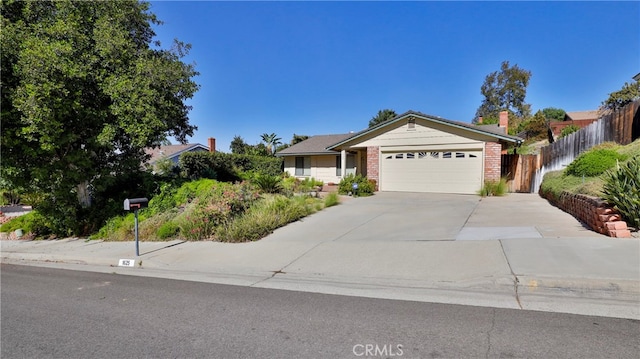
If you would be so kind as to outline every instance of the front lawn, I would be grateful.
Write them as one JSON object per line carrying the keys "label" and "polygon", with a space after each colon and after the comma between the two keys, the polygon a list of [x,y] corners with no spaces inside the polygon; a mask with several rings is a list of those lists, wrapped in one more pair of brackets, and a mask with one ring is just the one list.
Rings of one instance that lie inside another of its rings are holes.
{"label": "front lawn", "polygon": [[[149,202],[149,207],[139,212],[139,236],[141,240],[169,240],[174,239],[197,240],[211,240],[229,242],[241,242],[258,240],[269,234],[275,229],[337,203],[337,194],[329,194],[324,200],[306,195],[292,195],[261,193],[258,189],[248,182],[233,184],[207,179],[203,179],[186,183],[176,189],[166,188]],[[113,218],[95,235],[90,238],[118,241],[134,239],[134,217],[132,213]]]}

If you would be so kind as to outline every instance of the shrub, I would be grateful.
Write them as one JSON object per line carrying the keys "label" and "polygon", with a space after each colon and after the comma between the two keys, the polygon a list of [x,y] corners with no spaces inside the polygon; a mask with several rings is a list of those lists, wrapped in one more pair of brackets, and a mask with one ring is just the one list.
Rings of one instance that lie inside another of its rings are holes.
{"label": "shrub", "polygon": [[339,197],[337,193],[335,192],[330,192],[324,199],[324,206],[326,207],[330,207],[339,204]]}
{"label": "shrub", "polygon": [[177,237],[178,234],[180,229],[177,223],[173,222],[174,221],[170,221],[162,224],[158,229],[156,233],[157,238],[163,240]]}
{"label": "shrub", "polygon": [[614,167],[618,161],[622,161],[626,159],[626,156],[620,154],[614,150],[605,148],[601,148],[599,149],[591,150],[582,154],[569,165],[566,169],[566,174],[580,177],[584,176],[589,177],[597,176]]}
{"label": "shrub", "polygon": [[0,226],[0,232],[12,232],[18,229],[22,229],[25,234],[30,233],[37,236],[42,235],[49,234],[50,232],[47,227],[46,219],[38,211],[32,211],[28,213],[17,217],[16,217],[5,223]]}
{"label": "shrub", "polygon": [[358,184],[356,195],[367,196],[372,195],[375,190],[375,182],[371,181],[359,174],[357,175],[349,174],[343,178],[340,182],[338,186],[338,192],[341,194],[348,194],[353,192],[353,184],[356,183]]}
{"label": "shrub", "polygon": [[225,182],[232,182],[240,179],[235,170],[232,162],[228,154],[216,152],[215,153],[202,151],[197,152],[191,152],[183,153],[179,159],[179,165],[183,176],[190,179],[196,179],[203,178],[216,179]]}
{"label": "shrub", "polygon": [[282,178],[276,175],[276,176],[258,173],[254,178],[252,182],[264,193],[279,193],[283,189],[282,182]]}
{"label": "shrub", "polygon": [[244,172],[255,172],[267,175],[276,176],[280,175],[283,170],[283,160],[282,158],[267,156],[260,156],[241,154],[225,154],[229,157],[234,167],[238,170]]}
{"label": "shrub", "polygon": [[498,181],[485,181],[484,185],[480,191],[479,190],[479,195],[483,197],[490,196],[502,196],[506,194],[507,190],[507,183],[505,178],[502,178]]}
{"label": "shrub", "polygon": [[613,204],[627,222],[637,228],[640,228],[640,155],[633,158],[626,163],[621,165],[618,169],[607,172],[603,189],[604,197],[609,203]]}
{"label": "shrub", "polygon": [[572,133],[577,132],[581,128],[574,124],[570,124],[562,129],[560,134],[558,138],[562,138],[567,136]]}
{"label": "shrub", "polygon": [[306,196],[300,196],[288,197],[281,195],[270,195],[257,203],[243,214],[230,223],[219,227],[216,233],[216,238],[221,241],[228,242],[238,242],[253,241],[261,238],[267,235],[277,228],[297,220],[314,212],[318,209],[317,206],[322,201]]}

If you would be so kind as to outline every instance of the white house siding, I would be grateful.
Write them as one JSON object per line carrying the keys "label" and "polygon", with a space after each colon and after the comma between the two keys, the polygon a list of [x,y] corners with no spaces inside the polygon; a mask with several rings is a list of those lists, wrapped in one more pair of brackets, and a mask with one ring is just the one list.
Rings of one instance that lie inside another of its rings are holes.
{"label": "white house siding", "polygon": [[[337,152],[336,155],[308,156],[306,157],[310,157],[311,165],[310,177],[314,178],[325,183],[339,183],[342,177],[336,176],[336,156],[341,155]],[[284,169],[291,177],[306,178],[308,176],[295,176],[295,156],[289,156],[284,158]],[[306,156],[297,156],[301,158]]]}
{"label": "white house siding", "polygon": [[[392,146],[413,146],[436,145],[440,147],[444,145],[481,144],[485,141],[492,141],[491,137],[480,134],[475,134],[469,131],[460,130],[453,127],[430,123],[428,127],[423,121],[417,120],[413,129],[410,130],[407,123],[401,124],[397,127],[385,132],[379,134],[352,145],[351,148],[365,148],[369,146],[387,147]],[[471,147],[477,148],[482,146],[481,145]]]}
{"label": "white house siding", "polygon": [[[489,136],[417,119],[414,128],[410,128],[407,122],[381,133],[376,133],[349,147],[356,148],[378,147],[380,152],[379,159],[379,190],[386,191],[434,192],[449,193],[474,193],[481,188],[484,170],[483,165],[484,141],[491,140]],[[446,152],[448,158],[444,158]]]}

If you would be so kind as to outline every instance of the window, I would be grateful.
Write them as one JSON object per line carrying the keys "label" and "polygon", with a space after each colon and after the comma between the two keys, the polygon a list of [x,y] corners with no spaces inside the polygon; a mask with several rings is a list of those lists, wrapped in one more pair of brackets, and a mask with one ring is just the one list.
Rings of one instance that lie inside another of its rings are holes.
{"label": "window", "polygon": [[398,154],[396,154],[395,157],[397,159],[402,159],[404,154],[400,153]]}
{"label": "window", "polygon": [[415,154],[413,153],[407,153],[406,156],[407,159],[413,159],[415,158]]}
{"label": "window", "polygon": [[[352,154],[347,154],[346,159],[347,159],[347,163],[345,173],[345,175],[354,174],[355,174],[355,156],[351,155]],[[342,169],[341,160],[341,156],[339,155],[337,156],[336,157],[336,176],[342,176],[341,169]]]}
{"label": "window", "polygon": [[443,154],[442,158],[451,158],[451,154],[452,156],[451,152],[443,152]]}
{"label": "window", "polygon": [[311,175],[310,166],[310,158],[308,157],[295,157],[295,176],[309,176]]}
{"label": "window", "polygon": [[465,153],[456,152],[456,158],[463,158],[465,157]]}

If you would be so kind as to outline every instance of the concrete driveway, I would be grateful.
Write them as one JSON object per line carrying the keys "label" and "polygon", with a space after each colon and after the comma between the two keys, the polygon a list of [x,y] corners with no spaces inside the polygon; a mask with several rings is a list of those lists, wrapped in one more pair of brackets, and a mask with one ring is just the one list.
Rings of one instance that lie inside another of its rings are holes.
{"label": "concrete driveway", "polygon": [[58,267],[269,288],[372,297],[525,309],[533,309],[640,319],[640,240],[609,238],[586,229],[575,219],[534,194],[513,194],[503,197],[483,198],[467,195],[380,192],[371,197],[345,198],[340,205],[329,208],[279,229],[260,241],[247,243],[187,242],[142,242],[136,268],[117,268],[118,259],[134,257],[134,243],[73,240],[47,241],[2,241],[2,261],[9,263],[34,263]]}
{"label": "concrete driveway", "polygon": [[605,237],[584,227],[572,216],[552,206],[545,200],[534,194],[511,194],[507,196],[482,198],[471,195],[390,192],[379,192],[374,197],[348,198],[339,206],[323,211],[277,231],[266,240],[275,240],[288,239],[292,236],[298,241],[330,240],[337,241],[425,241],[477,240],[527,238],[592,237]]}

